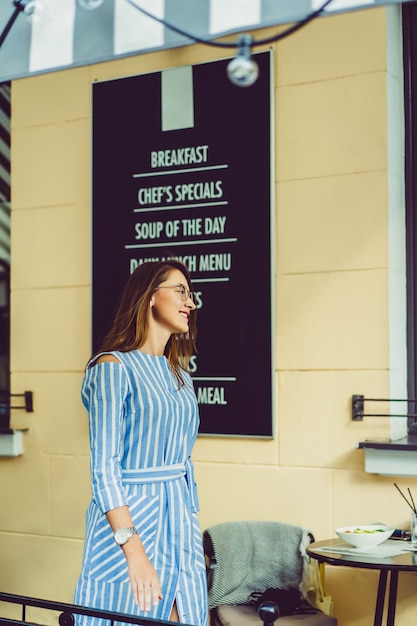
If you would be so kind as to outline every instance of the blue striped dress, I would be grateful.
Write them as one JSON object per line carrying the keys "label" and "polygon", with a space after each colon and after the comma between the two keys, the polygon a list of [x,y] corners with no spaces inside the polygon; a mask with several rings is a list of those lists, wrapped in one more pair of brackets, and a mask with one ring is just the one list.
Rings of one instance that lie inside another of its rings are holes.
{"label": "blue striped dress", "polygon": [[[185,385],[180,388],[166,357],[149,355],[138,351],[112,353],[120,362],[103,362],[86,370],[82,386],[82,398],[89,415],[91,454],[92,499],[86,514],[86,533],[82,569],[76,588],[74,602],[87,607],[145,616],[154,619],[168,620],[175,601],[181,622],[201,626],[207,625],[207,581],[200,527],[197,519],[198,501],[190,455],[196,438],[199,424],[197,402],[190,375],[183,373]],[[122,549],[115,543],[112,531],[105,515],[107,511],[127,504],[148,557],[157,571],[162,587],[163,599],[149,612],[141,613],[135,602],[129,583],[126,560]],[[76,626],[109,626],[104,620],[79,615]]]}

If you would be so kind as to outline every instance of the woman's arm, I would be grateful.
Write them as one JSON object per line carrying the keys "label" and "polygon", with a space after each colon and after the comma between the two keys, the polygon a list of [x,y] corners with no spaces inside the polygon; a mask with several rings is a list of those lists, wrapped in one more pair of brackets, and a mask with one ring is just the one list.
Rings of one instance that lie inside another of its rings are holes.
{"label": "woman's arm", "polygon": [[[88,371],[88,381],[83,390],[83,399],[89,415],[91,458],[91,467],[93,496],[104,514],[114,532],[119,528],[134,526],[129,510],[122,483],[120,462],[122,451],[123,404],[128,392],[128,386],[122,365],[114,355],[108,354],[100,357]],[[162,595],[158,576],[146,553],[139,536],[135,534],[121,547],[127,560],[129,578],[135,600],[142,611],[148,611],[157,604]]]}

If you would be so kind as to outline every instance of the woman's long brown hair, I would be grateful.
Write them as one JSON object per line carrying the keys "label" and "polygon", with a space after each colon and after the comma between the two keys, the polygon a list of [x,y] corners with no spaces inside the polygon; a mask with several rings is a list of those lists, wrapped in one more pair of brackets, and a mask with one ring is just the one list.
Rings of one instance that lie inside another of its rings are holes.
{"label": "woman's long brown hair", "polygon": [[[189,289],[191,290],[191,281],[189,273],[186,267],[178,261],[171,259],[166,261],[154,262],[146,262],[138,266],[129,277],[125,286],[111,327],[104,339],[97,354],[110,351],[117,351],[126,352],[139,349],[145,341],[147,332],[147,315],[151,298],[157,287],[163,282],[167,280],[170,272],[177,269],[184,274]],[[196,310],[191,310],[189,318],[189,329],[187,333],[173,334],[167,342],[164,353],[170,363],[171,367],[181,386],[185,383],[180,372],[187,370],[190,358],[196,348]]]}

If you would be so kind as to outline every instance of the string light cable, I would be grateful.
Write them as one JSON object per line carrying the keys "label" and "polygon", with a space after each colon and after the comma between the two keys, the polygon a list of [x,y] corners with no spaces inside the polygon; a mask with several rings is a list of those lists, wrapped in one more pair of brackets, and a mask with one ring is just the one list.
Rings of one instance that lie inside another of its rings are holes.
{"label": "string light cable", "polygon": [[[228,48],[236,48],[236,43],[218,41],[202,38],[192,34],[165,20],[151,13],[139,5],[133,0],[126,0],[129,4],[148,17],[162,24],[169,29],[197,43],[213,46]],[[306,25],[317,17],[330,5],[333,0],[326,0],[320,7],[298,22],[292,25],[277,35],[268,38],[257,40],[252,40],[252,47],[264,45],[278,41],[292,34]]]}
{"label": "string light cable", "polygon": [[243,34],[239,35],[237,43],[220,41],[203,38],[192,34],[160,17],[156,16],[139,5],[133,0],[127,0],[125,1],[146,16],[158,22],[174,32],[191,40],[196,43],[211,46],[226,48],[237,48],[237,53],[235,57],[228,65],[227,71],[230,81],[239,86],[250,86],[256,81],[259,71],[257,64],[253,60],[251,54],[253,48],[259,46],[277,42],[293,34],[308,24],[320,15],[330,4],[334,0],[327,0],[317,9],[299,21],[293,24],[283,31],[271,37],[260,39],[253,39],[251,35],[247,34]]}

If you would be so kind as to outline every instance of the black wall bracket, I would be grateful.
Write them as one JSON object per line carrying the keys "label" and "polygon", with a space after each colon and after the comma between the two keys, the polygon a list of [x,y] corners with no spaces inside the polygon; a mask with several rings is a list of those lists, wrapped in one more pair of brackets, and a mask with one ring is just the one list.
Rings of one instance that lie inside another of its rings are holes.
{"label": "black wall bracket", "polygon": [[24,393],[20,394],[10,394],[10,397],[23,397],[24,399],[24,405],[14,406],[10,404],[8,408],[13,409],[25,409],[26,412],[33,412],[33,392],[31,391],[25,391]]}
{"label": "black wall bracket", "polygon": [[354,394],[356,395],[352,395],[352,420],[357,421],[363,421],[363,417],[385,417],[408,418],[417,418],[417,413],[403,413],[399,414],[391,413],[365,413],[364,410],[365,402],[375,402],[390,403],[394,402],[417,403],[417,399],[392,399],[370,398],[366,398],[362,395]]}

